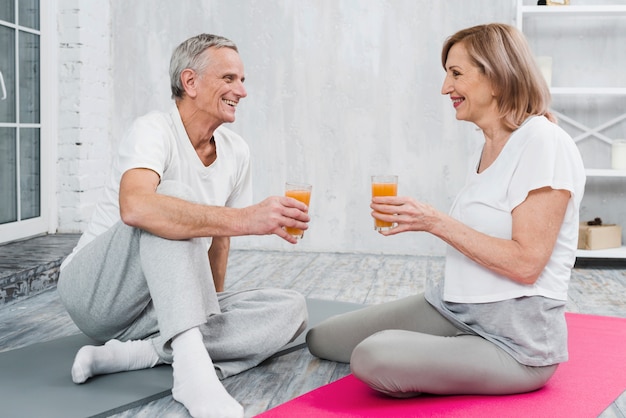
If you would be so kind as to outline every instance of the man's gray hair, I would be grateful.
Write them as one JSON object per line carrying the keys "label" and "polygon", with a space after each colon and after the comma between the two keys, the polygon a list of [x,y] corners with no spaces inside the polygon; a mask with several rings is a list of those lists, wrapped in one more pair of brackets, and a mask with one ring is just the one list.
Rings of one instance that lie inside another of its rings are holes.
{"label": "man's gray hair", "polygon": [[200,34],[182,42],[174,51],[171,58],[169,71],[171,83],[172,99],[181,99],[184,93],[184,89],[182,85],[181,76],[182,72],[186,69],[190,69],[199,74],[203,73],[208,63],[207,57],[203,54],[209,47],[221,48],[225,47],[230,48],[238,52],[236,44],[230,40],[221,36],[209,34]]}

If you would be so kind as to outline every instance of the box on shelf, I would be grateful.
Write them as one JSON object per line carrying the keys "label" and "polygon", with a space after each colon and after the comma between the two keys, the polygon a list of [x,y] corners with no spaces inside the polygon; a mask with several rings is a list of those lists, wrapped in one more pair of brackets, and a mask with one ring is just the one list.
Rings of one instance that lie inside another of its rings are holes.
{"label": "box on shelf", "polygon": [[578,249],[589,250],[596,250],[622,247],[622,228],[620,225],[612,224],[590,225],[586,222],[581,222],[579,228]]}

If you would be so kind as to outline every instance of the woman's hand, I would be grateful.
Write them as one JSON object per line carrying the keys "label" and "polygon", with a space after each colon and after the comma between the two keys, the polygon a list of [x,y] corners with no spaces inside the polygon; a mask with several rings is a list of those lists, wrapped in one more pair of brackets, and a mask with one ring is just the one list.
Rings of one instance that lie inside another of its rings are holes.
{"label": "woman's hand", "polygon": [[477,263],[516,282],[524,284],[533,284],[546,266],[555,244],[565,215],[570,195],[567,190],[555,190],[547,187],[529,191],[527,198],[512,211],[512,230],[510,239],[494,237],[480,232],[441,212],[428,205],[406,197],[378,197],[371,199],[372,216],[383,221],[393,222],[398,225],[380,234],[387,236],[407,231],[423,231],[431,233]]}
{"label": "woman's hand", "polygon": [[408,231],[423,231],[430,232],[433,226],[439,219],[439,212],[429,205],[417,201],[409,197],[399,196],[391,196],[387,197],[373,197],[371,206],[373,218],[388,222],[392,222],[396,225],[391,229],[380,231],[382,235],[389,236]]}

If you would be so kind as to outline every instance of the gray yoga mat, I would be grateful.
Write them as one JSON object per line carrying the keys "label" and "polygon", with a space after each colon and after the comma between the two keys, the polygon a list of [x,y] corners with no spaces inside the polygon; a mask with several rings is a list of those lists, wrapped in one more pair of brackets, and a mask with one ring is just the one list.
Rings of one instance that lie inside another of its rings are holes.
{"label": "gray yoga mat", "polygon": [[293,341],[285,346],[278,352],[271,357],[277,357],[302,348],[306,346],[305,336],[308,330],[312,327],[318,324],[324,320],[332,316],[356,310],[364,307],[364,305],[355,303],[322,300],[320,299],[309,299],[308,297],[307,302],[308,313],[309,319],[307,329],[302,333]]}
{"label": "gray yoga mat", "polygon": [[[76,385],[71,380],[70,371],[74,356],[81,346],[94,343],[88,337],[79,334],[0,353],[0,416],[14,418],[29,417],[65,418],[104,417],[124,411],[170,394],[172,385],[172,366],[164,365],[149,369],[98,376],[91,379],[86,384]],[[362,308],[363,304],[307,299],[309,315],[309,328],[334,315]],[[279,356],[305,347],[305,331],[295,340],[273,356]]]}

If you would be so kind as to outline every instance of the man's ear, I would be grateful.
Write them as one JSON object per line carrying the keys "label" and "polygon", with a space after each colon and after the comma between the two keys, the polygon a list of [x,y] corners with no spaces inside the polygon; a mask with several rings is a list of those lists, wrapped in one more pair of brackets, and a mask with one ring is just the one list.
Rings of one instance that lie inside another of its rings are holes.
{"label": "man's ear", "polygon": [[183,70],[181,74],[181,82],[186,94],[192,98],[196,96],[196,90],[197,74],[194,70],[186,68],[188,69]]}

